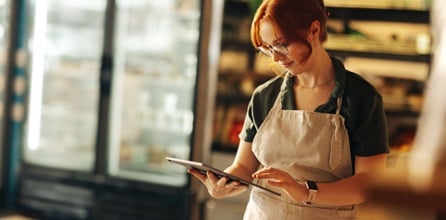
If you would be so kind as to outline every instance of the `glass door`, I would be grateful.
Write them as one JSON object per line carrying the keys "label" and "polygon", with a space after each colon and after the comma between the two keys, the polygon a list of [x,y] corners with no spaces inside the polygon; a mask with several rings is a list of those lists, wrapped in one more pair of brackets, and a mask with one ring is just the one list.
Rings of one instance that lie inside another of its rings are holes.
{"label": "glass door", "polygon": [[106,0],[97,0],[93,1],[83,0],[33,0],[29,2],[28,48],[30,56],[29,73],[30,79],[26,127],[24,156],[25,162],[40,165],[66,169],[91,171],[94,164],[98,114],[99,84],[100,63],[101,59]]}
{"label": "glass door", "polygon": [[[9,41],[8,37],[9,35],[9,31],[10,1],[6,0],[0,0],[0,124],[3,125],[4,119],[5,98],[6,78],[7,64],[8,66],[7,59],[7,55],[9,47]],[[3,143],[3,126],[0,126],[0,143]],[[3,175],[3,161],[0,165],[0,177],[4,176]],[[0,158],[3,158],[3,153],[4,149],[0,148]],[[0,182],[0,189],[1,187],[1,180]]]}
{"label": "glass door", "polygon": [[176,186],[181,186],[187,184],[187,176],[185,170],[178,166],[166,163],[165,157],[169,156],[187,159],[190,158],[194,117],[194,104],[196,97],[195,91],[198,68],[201,4],[201,0],[132,0],[117,0],[116,34],[113,79],[111,99],[111,110],[109,137],[109,171],[112,175],[149,182],[166,184]]}

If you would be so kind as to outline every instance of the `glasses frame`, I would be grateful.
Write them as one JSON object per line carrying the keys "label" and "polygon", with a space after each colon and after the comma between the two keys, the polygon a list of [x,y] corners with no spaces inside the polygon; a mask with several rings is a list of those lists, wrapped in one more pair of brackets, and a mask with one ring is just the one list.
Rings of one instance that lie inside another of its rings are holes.
{"label": "glasses frame", "polygon": [[257,48],[258,51],[263,54],[269,57],[272,57],[274,54],[275,53],[279,54],[283,56],[287,56],[289,52],[288,49],[288,44],[286,43],[282,44],[277,44],[272,46],[268,45],[263,45]]}

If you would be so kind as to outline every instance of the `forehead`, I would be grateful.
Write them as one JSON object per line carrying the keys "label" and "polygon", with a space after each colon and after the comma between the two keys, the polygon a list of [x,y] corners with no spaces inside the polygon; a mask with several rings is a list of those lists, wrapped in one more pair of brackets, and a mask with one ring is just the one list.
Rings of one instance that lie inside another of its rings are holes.
{"label": "forehead", "polygon": [[285,39],[283,36],[273,23],[267,20],[265,20],[261,22],[259,26],[259,34],[262,41],[264,43],[271,45],[273,45],[284,41]]}

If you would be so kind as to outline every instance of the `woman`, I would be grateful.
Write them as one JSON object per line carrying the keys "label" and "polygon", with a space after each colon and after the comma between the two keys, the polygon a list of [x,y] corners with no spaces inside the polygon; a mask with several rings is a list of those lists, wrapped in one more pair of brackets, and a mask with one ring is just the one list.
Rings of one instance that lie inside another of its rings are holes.
{"label": "woman", "polygon": [[[243,219],[355,219],[354,205],[365,201],[364,185],[368,174],[375,169],[385,167],[388,150],[386,123],[382,99],[374,87],[358,75],[345,69],[341,61],[329,56],[322,44],[327,39],[326,23],[328,14],[321,0],[264,0],[256,12],[251,29],[252,44],[262,53],[271,57],[276,64],[285,69],[286,73],[278,76],[259,86],[255,91],[249,104],[243,130],[240,135],[241,140],[233,164],[224,171],[251,180],[257,180],[259,184],[284,192],[280,197],[257,188],[253,189]],[[194,170],[190,170],[207,188],[213,198],[222,198],[239,194],[248,188],[236,182],[230,182],[225,178],[218,178],[211,173],[203,175]]]}

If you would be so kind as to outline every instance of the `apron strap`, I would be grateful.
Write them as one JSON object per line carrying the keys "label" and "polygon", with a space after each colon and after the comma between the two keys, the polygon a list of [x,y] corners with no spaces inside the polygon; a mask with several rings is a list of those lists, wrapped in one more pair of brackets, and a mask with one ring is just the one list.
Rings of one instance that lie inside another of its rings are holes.
{"label": "apron strap", "polygon": [[283,80],[280,89],[279,93],[272,108],[273,109],[282,109],[282,103],[283,97],[285,93],[287,90],[287,83],[288,81],[291,77],[289,73],[288,72],[283,76]]}
{"label": "apron strap", "polygon": [[[287,83],[290,78],[292,78],[292,77],[288,71],[283,77],[285,77],[284,78],[281,85],[279,93],[272,108],[273,109],[282,109],[282,103],[283,97],[285,93],[287,90]],[[337,99],[337,102],[336,115],[339,115],[341,110],[342,105],[342,101],[343,101],[341,96],[340,95]]]}
{"label": "apron strap", "polygon": [[337,98],[337,104],[336,115],[339,115],[341,110],[342,102],[342,97],[341,96]]}

